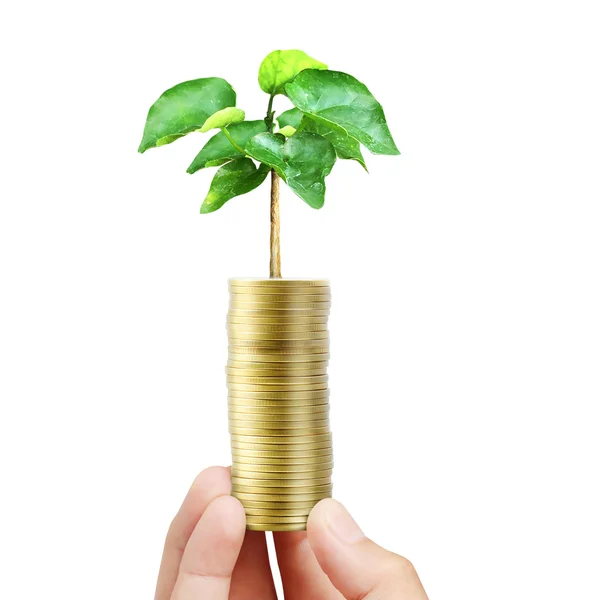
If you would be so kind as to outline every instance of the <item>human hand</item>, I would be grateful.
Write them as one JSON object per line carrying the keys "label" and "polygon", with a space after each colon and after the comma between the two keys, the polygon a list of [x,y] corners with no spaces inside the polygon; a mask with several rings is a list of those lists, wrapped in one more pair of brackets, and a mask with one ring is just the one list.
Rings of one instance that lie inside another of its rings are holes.
{"label": "human hand", "polygon": [[[245,512],[239,501],[230,496],[231,486],[229,468],[211,467],[198,476],[171,525],[166,540],[154,600],[276,600],[277,596],[272,577],[264,532],[245,531]],[[366,538],[347,511],[336,501],[330,499],[319,502],[310,514],[307,532],[277,532],[273,534],[286,600],[429,600],[411,563],[401,556],[389,552]]]}

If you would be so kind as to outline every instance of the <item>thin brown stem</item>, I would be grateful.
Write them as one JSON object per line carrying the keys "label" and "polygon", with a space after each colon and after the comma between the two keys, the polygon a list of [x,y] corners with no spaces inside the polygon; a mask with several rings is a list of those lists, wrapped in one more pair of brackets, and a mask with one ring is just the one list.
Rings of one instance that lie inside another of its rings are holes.
{"label": "thin brown stem", "polygon": [[273,170],[271,173],[271,195],[270,218],[271,227],[270,232],[270,278],[281,278],[280,232],[280,205],[279,201],[280,191],[280,179],[277,173]]}

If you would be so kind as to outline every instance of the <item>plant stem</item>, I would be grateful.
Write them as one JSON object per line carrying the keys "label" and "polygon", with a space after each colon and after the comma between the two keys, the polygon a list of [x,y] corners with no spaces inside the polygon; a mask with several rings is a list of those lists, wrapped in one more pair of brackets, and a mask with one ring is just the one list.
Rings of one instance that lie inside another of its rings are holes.
{"label": "plant stem", "polygon": [[280,230],[280,206],[279,201],[280,179],[278,174],[273,170],[271,172],[271,195],[270,218],[271,227],[270,230],[270,278],[281,278]]}
{"label": "plant stem", "polygon": [[[270,214],[270,278],[281,278],[280,229],[280,205],[279,201],[280,193],[280,176],[273,170],[271,170],[271,191]],[[274,128],[274,114],[272,110],[273,105],[274,95],[270,94],[265,121],[268,133],[272,133]]]}
{"label": "plant stem", "polygon": [[267,108],[267,113],[265,119],[264,119],[268,132],[272,133],[274,128],[274,124],[273,119],[274,114],[272,110],[274,97],[272,93],[269,97],[269,100]]}
{"label": "plant stem", "polygon": [[240,147],[231,136],[228,131],[225,127],[222,127],[221,129],[229,141],[232,146],[239,152],[243,154],[246,154],[245,150]]}

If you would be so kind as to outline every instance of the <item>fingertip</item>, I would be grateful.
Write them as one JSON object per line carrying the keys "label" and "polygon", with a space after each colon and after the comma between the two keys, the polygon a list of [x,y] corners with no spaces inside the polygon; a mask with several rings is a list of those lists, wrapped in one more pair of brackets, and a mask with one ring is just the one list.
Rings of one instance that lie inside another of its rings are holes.
{"label": "fingertip", "polygon": [[339,502],[330,498],[321,501],[315,506],[310,514],[307,525],[310,542],[313,548],[314,543],[319,543],[327,536],[335,538],[341,543],[348,544],[353,544],[365,539],[365,535],[345,507]]}
{"label": "fingertip", "polygon": [[204,488],[215,489],[223,492],[229,494],[231,490],[231,481],[229,469],[228,467],[218,466],[212,466],[205,469],[199,473],[193,482],[191,489],[197,488]]}
{"label": "fingertip", "polygon": [[187,545],[181,566],[181,570],[188,572],[196,572],[210,576],[223,577],[230,577],[241,548],[245,533],[246,519],[243,507],[236,499],[228,495],[224,495],[216,498],[209,504],[194,531]]}
{"label": "fingertip", "polygon": [[337,501],[331,498],[327,498],[318,502],[313,508],[309,516],[308,521],[308,532],[310,527],[314,528],[321,527],[325,521],[327,514],[332,510],[334,504],[339,504]]}
{"label": "fingertip", "polygon": [[245,533],[246,521],[246,517],[244,508],[240,502],[235,498],[229,495],[225,495],[219,497],[212,501],[205,514],[211,512],[212,517],[218,519],[219,525],[226,533],[228,537],[232,537],[243,538]]}

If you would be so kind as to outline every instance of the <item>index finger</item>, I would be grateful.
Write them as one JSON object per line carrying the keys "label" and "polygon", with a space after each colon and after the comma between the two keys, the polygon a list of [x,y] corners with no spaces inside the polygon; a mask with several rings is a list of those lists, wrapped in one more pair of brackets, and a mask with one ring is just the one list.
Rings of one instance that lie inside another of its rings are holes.
{"label": "index finger", "polygon": [[196,478],[178,512],[171,524],[166,538],[155,595],[155,600],[170,600],[179,572],[179,567],[188,541],[196,526],[209,504],[217,497],[229,494],[231,489],[230,477],[228,468],[215,466],[202,471]]}

